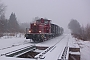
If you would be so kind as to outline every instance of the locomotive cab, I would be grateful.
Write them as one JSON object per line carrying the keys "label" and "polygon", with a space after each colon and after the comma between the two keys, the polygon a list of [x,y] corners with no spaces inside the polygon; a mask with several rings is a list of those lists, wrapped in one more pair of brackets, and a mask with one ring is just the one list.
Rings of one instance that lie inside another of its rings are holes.
{"label": "locomotive cab", "polygon": [[46,19],[41,18],[40,20],[36,20],[36,23],[40,26],[38,26],[40,33],[52,33],[50,32],[51,28],[50,30],[50,25],[51,21]]}

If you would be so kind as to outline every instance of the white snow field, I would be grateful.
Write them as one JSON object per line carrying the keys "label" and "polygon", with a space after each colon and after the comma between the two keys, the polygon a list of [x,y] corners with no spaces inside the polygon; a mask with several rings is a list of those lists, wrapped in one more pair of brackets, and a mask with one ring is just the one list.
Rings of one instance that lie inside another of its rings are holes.
{"label": "white snow field", "polygon": [[90,60],[90,41],[80,41],[82,40],[78,41],[79,44],[81,49],[81,60]]}
{"label": "white snow field", "polygon": [[[69,40],[69,46],[74,46],[73,43],[74,40],[75,42],[75,38],[74,38],[69,34],[63,34],[65,35],[61,36],[55,38],[41,43],[36,44],[34,45],[41,46],[51,46],[55,44],[56,42],[57,44],[56,43],[55,48],[47,53],[47,54],[44,55],[45,59],[43,60],[57,60],[62,52],[60,52],[64,50],[63,49],[62,47],[67,45],[65,45]],[[29,39],[25,39],[24,36],[20,36],[22,37],[16,37],[8,38],[4,37],[0,38],[0,55],[11,51],[16,50],[23,47],[32,45],[33,44],[35,43],[30,43],[30,40]],[[78,43],[81,49],[81,60],[90,60],[90,41],[83,41],[79,40]],[[0,60],[36,60],[34,59],[30,59],[20,58],[12,57],[0,56]],[[61,42],[58,41],[62,40],[61,41]]]}

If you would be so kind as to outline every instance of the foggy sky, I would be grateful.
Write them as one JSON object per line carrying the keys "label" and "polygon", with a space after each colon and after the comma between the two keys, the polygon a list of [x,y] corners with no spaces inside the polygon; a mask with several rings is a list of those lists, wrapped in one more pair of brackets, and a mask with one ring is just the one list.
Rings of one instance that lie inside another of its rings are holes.
{"label": "foggy sky", "polygon": [[75,19],[78,20],[81,25],[87,25],[85,24],[90,23],[90,0],[2,0],[3,3],[7,6],[6,11],[6,18],[10,19],[9,18],[10,14],[13,12],[16,14],[17,18],[18,21],[21,22],[30,22],[32,21],[34,17],[43,17],[49,19],[53,20],[52,21],[52,23],[54,23],[65,28],[66,30],[68,23],[69,23],[71,19]]}

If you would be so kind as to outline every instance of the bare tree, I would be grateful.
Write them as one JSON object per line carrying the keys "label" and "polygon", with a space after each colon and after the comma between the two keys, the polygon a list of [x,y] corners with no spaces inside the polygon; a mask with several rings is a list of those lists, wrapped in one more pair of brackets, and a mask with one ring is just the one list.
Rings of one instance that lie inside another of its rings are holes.
{"label": "bare tree", "polygon": [[90,40],[90,24],[87,24],[86,28],[85,28],[87,40]]}
{"label": "bare tree", "polygon": [[6,5],[5,7],[4,5],[1,1],[1,0],[0,1],[0,18],[5,12]]}
{"label": "bare tree", "polygon": [[4,26],[5,22],[5,17],[4,19],[5,14],[5,10],[6,6],[4,6],[4,5],[1,1],[1,0],[0,1],[0,37],[4,36],[3,35],[5,24]]}
{"label": "bare tree", "polygon": [[82,26],[82,31],[81,29],[82,33],[81,36],[81,40],[88,41],[86,40],[90,40],[90,24],[86,24],[88,25],[85,27]]}

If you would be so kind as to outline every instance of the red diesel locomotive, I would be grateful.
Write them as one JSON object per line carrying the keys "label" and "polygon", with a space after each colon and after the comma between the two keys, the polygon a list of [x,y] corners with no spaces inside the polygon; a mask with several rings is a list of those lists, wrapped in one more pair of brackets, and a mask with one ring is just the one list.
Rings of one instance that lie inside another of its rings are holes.
{"label": "red diesel locomotive", "polygon": [[30,24],[30,28],[28,29],[27,27],[26,32],[25,36],[26,38],[27,39],[31,39],[35,42],[43,42],[44,41],[52,38],[60,35],[63,33],[63,28],[51,23],[51,20],[41,18],[39,19],[38,19],[33,23]]}

